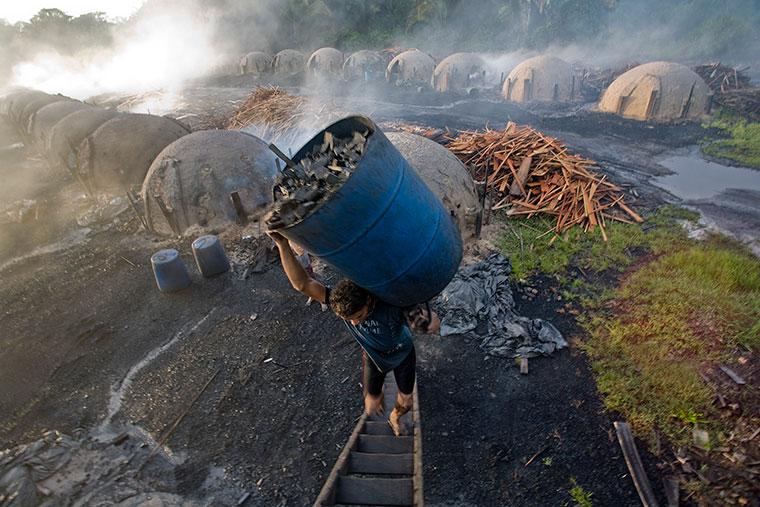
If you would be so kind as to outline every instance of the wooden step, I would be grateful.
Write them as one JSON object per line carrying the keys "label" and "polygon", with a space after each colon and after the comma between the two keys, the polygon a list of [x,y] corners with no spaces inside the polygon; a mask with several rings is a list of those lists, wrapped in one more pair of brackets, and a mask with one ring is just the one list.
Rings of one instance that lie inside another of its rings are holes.
{"label": "wooden step", "polygon": [[394,407],[397,400],[397,390],[386,390],[384,396],[383,405],[385,410],[392,410]]}
{"label": "wooden step", "polygon": [[414,471],[413,468],[413,454],[396,454],[374,453],[350,452],[350,458],[349,473],[364,474],[412,475]]}
{"label": "wooden step", "polygon": [[384,414],[369,416],[364,412],[360,417],[353,431],[336,462],[313,506],[356,505],[366,506],[389,505],[413,505],[417,507],[424,507],[421,436],[417,387],[414,391],[414,408],[400,420],[410,429],[414,428],[411,436],[395,437],[388,423],[388,418],[395,405],[397,389],[392,375],[387,375],[385,382],[386,396]]}
{"label": "wooden step", "polygon": [[368,453],[379,453],[396,454],[413,453],[414,449],[413,436],[404,436],[372,435],[360,434],[358,441],[358,451]]}
{"label": "wooden step", "polygon": [[336,500],[338,504],[383,505],[414,505],[413,478],[361,478],[344,476],[339,478],[339,485]]}
{"label": "wooden step", "polygon": [[365,425],[363,433],[370,435],[394,435],[389,425],[385,419],[381,420],[368,420]]}

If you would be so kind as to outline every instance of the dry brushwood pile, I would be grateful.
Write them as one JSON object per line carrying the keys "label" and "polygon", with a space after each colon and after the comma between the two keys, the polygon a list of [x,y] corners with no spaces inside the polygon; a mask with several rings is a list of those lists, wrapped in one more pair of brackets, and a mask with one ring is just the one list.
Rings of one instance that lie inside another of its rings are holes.
{"label": "dry brushwood pile", "polygon": [[713,101],[717,104],[732,110],[753,120],[760,120],[760,88],[749,86],[750,78],[743,74],[744,69],[740,70],[716,63],[711,63],[691,68],[703,78],[713,96]]}
{"label": "dry brushwood pile", "polygon": [[385,59],[386,63],[389,63],[394,58],[400,54],[408,50],[408,48],[400,46],[391,47],[385,48],[379,51],[380,55]]}
{"label": "dry brushwood pile", "polygon": [[741,89],[749,87],[750,78],[743,74],[743,70],[738,70],[719,63],[711,63],[693,67],[691,69],[701,76],[707,85],[711,92],[725,92],[731,90]]}
{"label": "dry brushwood pile", "polygon": [[445,134],[450,134],[449,128],[443,129],[433,127],[416,125],[404,122],[400,120],[393,120],[379,123],[379,125],[384,132],[404,132],[425,137],[432,140],[435,140]]}
{"label": "dry brushwood pile", "polygon": [[287,159],[285,168],[280,172],[273,188],[274,207],[267,223],[268,229],[279,229],[299,222],[316,208],[319,203],[326,200],[343,185],[358,164],[364,151],[368,136],[368,131],[362,133],[354,132],[351,138],[335,138],[330,132],[325,132],[323,144],[318,145],[297,164]]}
{"label": "dry brushwood pile", "polygon": [[550,243],[561,233],[576,225],[588,231],[599,227],[606,242],[607,238],[604,228],[609,221],[643,222],[642,218],[624,203],[621,189],[591,171],[597,165],[594,161],[566,153],[567,149],[558,141],[526,126],[518,127],[511,121],[503,132],[486,128],[485,132],[463,131],[446,145],[472,172],[475,179],[481,181],[486,180],[495,201],[494,210],[509,207],[508,215],[525,215],[544,214],[556,217],[555,234]]}
{"label": "dry brushwood pile", "polygon": [[278,142],[282,144],[288,144],[299,134],[302,129],[316,125],[323,126],[340,118],[343,114],[336,105],[324,105],[308,98],[292,95],[276,87],[264,87],[258,86],[243,105],[238,108],[228,122],[226,128],[230,130],[239,130],[249,126],[258,126],[257,136],[269,142]]}
{"label": "dry brushwood pile", "polygon": [[583,67],[575,66],[576,74],[581,75],[581,89],[584,95],[599,97],[604,90],[618,77],[629,70],[639,65],[637,62],[632,62],[622,66],[612,69],[601,69],[594,67]]}

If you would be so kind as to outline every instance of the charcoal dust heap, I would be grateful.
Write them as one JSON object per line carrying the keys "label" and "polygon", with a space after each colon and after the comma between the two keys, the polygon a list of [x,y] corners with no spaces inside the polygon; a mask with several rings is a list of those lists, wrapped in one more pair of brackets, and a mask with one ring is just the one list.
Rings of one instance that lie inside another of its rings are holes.
{"label": "charcoal dust heap", "polygon": [[337,138],[325,130],[323,143],[318,145],[297,164],[290,161],[279,174],[273,188],[273,210],[266,224],[269,230],[279,229],[293,225],[301,221],[339,189],[349,177],[361,159],[367,143],[369,132],[354,132],[351,137]]}

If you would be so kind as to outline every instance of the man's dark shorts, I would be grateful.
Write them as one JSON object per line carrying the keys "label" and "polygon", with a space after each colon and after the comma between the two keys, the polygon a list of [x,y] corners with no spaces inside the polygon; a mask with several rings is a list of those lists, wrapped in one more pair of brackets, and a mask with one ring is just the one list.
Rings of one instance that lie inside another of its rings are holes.
{"label": "man's dark shorts", "polygon": [[[415,380],[416,354],[413,345],[411,350],[403,361],[393,370],[397,386],[400,392],[404,394],[412,394]],[[379,370],[365,352],[363,355],[363,383],[369,394],[373,396],[377,396],[381,394],[386,374]]]}

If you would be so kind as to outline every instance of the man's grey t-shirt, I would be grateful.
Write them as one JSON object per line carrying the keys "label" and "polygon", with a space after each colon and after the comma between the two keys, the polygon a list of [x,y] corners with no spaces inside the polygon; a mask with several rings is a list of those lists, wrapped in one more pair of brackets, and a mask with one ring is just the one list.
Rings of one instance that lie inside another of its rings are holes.
{"label": "man's grey t-shirt", "polygon": [[[345,319],[344,322],[353,336],[362,347],[380,371],[385,372],[391,371],[403,361],[413,347],[412,335],[406,323],[403,309],[377,299],[374,307],[365,320],[360,325],[354,325]],[[330,290],[328,287],[328,300]]]}

